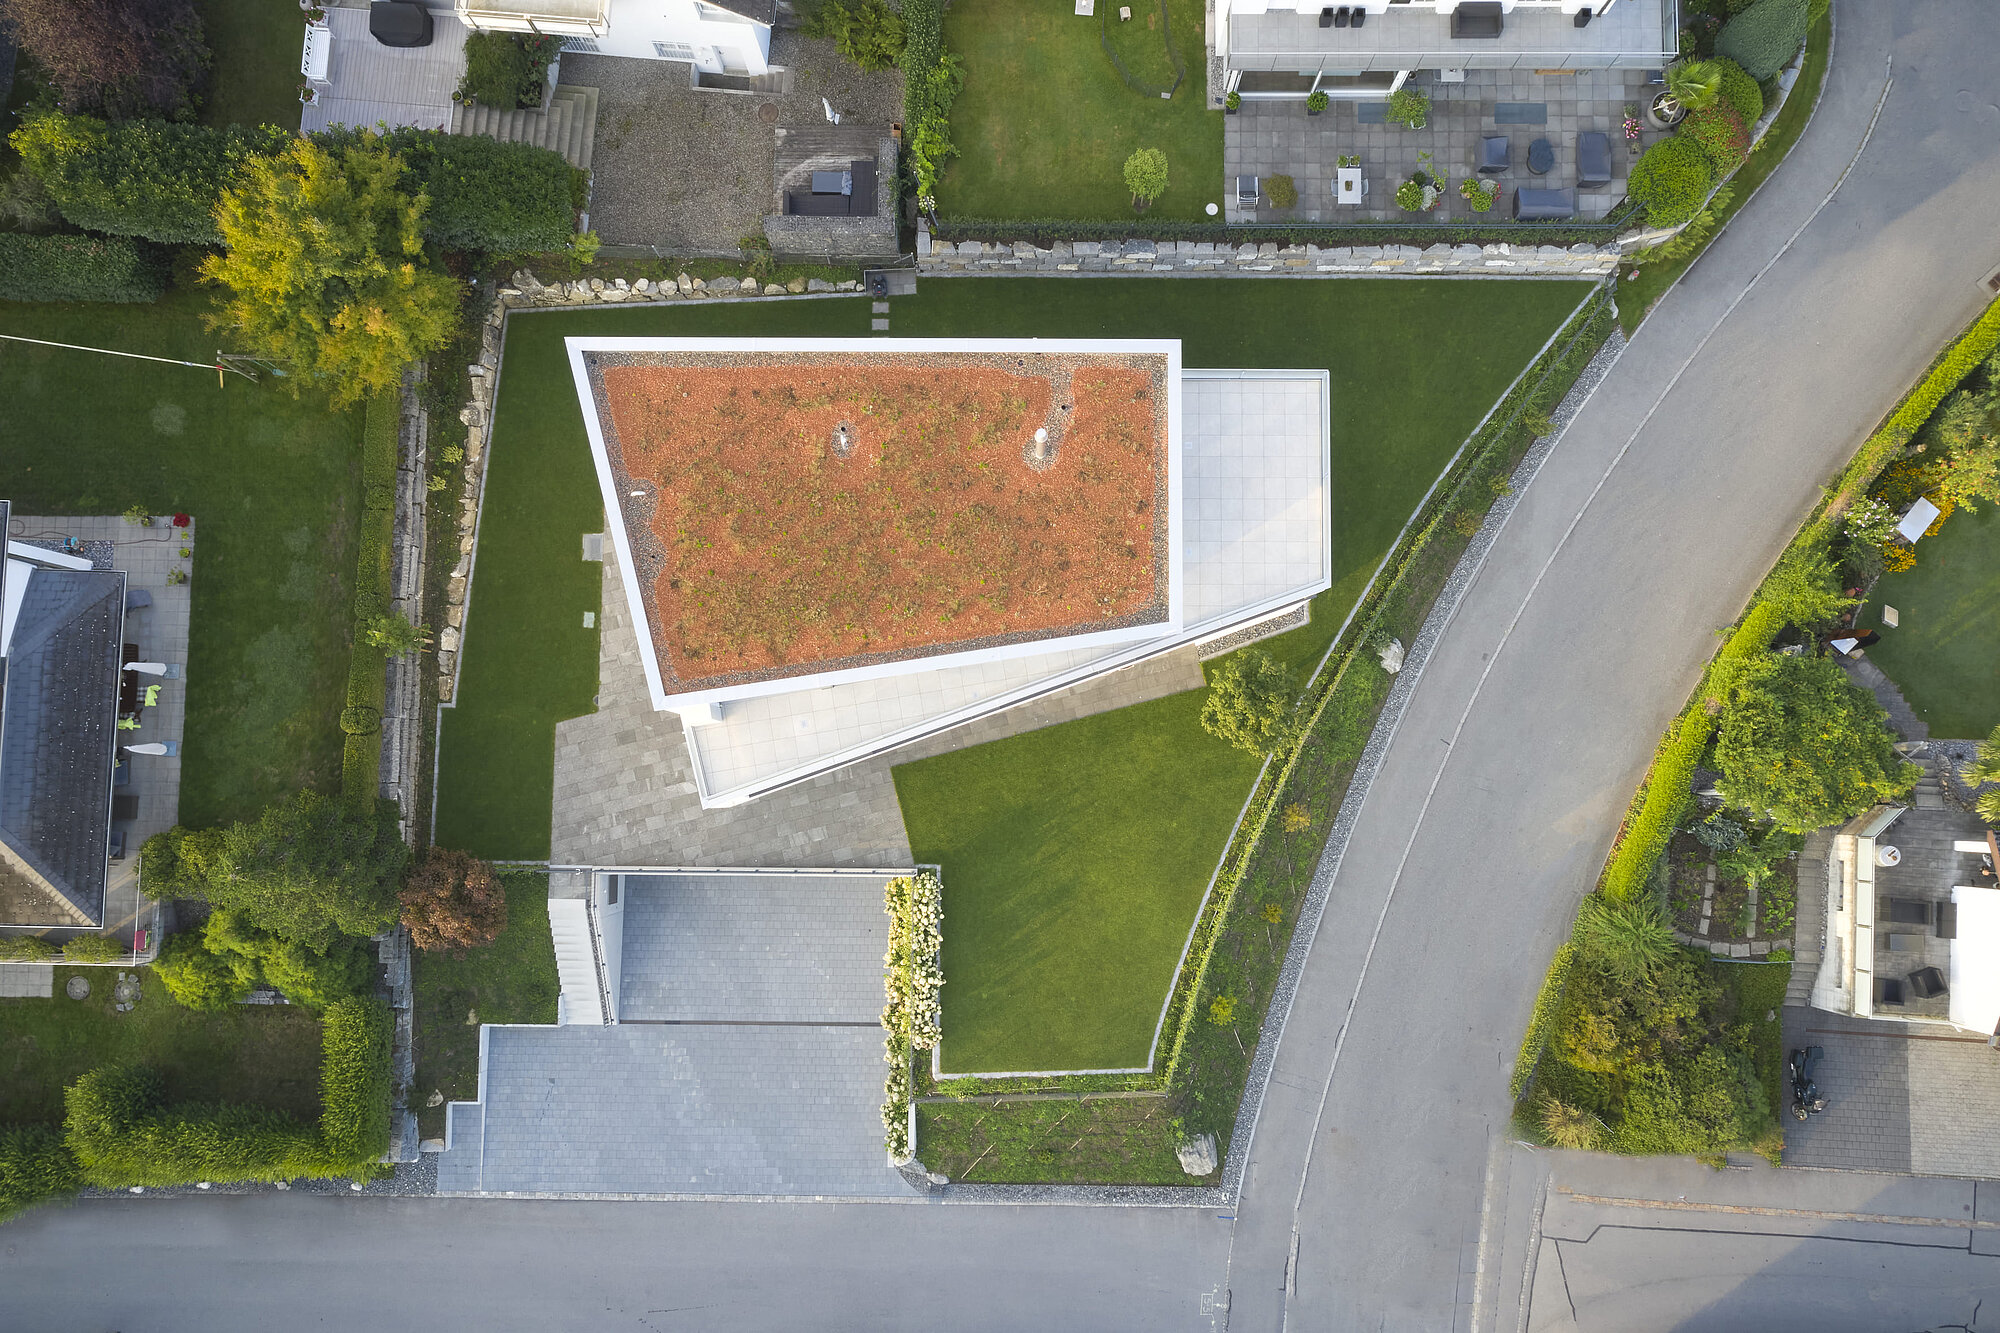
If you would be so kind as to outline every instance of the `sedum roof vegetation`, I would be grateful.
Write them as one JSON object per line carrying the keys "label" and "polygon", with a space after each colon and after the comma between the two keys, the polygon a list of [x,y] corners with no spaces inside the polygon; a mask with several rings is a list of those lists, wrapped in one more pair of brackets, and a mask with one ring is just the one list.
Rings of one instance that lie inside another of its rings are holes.
{"label": "sedum roof vegetation", "polygon": [[594,354],[590,369],[666,688],[698,689],[1163,621],[1168,613],[1166,357],[1156,353],[959,353],[919,354],[672,353]]}

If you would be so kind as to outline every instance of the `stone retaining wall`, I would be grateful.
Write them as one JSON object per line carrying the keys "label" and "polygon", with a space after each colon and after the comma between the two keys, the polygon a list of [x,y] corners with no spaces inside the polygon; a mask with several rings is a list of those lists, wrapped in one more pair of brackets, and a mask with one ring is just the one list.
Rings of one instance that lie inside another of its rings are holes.
{"label": "stone retaining wall", "polygon": [[1604,276],[1615,271],[1621,250],[1615,241],[1566,247],[1526,245],[1334,246],[1138,240],[1053,242],[1045,247],[1026,242],[933,241],[920,230],[916,263],[920,271],[939,273],[1108,273],[1120,275],[1277,274],[1300,276],[1335,273],[1386,275],[1456,273],[1515,276]]}

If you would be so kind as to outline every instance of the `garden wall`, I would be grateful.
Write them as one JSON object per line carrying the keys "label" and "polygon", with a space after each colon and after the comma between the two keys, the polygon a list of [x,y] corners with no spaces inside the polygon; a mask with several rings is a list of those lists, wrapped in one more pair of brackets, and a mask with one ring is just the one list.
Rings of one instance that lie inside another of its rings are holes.
{"label": "garden wall", "polygon": [[1323,247],[1311,244],[1240,244],[1206,241],[1054,241],[1045,247],[1026,242],[934,241],[920,229],[916,262],[919,270],[940,273],[1115,273],[1122,276],[1214,274],[1231,275],[1278,273],[1300,276],[1334,273],[1382,275],[1458,273],[1515,276],[1605,276],[1615,271],[1621,251],[1617,241],[1568,245],[1436,244],[1423,248],[1405,245]]}

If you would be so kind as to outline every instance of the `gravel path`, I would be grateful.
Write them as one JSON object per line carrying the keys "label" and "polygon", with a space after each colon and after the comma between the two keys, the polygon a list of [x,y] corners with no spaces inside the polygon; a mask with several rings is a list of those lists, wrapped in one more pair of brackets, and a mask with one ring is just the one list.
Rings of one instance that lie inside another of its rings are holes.
{"label": "gravel path", "polygon": [[779,31],[772,36],[771,64],[792,71],[792,91],[782,94],[741,94],[691,89],[685,63],[571,54],[563,57],[563,82],[600,88],[601,97],[593,153],[592,225],[606,244],[648,246],[667,256],[739,255],[741,237],[761,232],[761,218],[774,209],[774,128],[825,124],[820,98],[828,99],[847,124],[886,125],[901,118],[902,82],[900,72],[866,73],[838,55],[830,42],[803,39],[797,32]]}

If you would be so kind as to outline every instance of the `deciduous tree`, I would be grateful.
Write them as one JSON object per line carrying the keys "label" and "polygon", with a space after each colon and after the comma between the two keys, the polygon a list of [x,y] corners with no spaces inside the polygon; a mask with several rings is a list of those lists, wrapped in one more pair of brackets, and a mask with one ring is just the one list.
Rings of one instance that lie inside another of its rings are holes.
{"label": "deciduous tree", "polygon": [[1153,202],[1168,186],[1168,161],[1161,149],[1143,148],[1134,151],[1125,162],[1123,169],[1124,182],[1133,199],[1134,207],[1142,210]]}
{"label": "deciduous tree", "polygon": [[508,922],[504,890],[489,864],[461,851],[432,847],[410,877],[401,894],[402,918],[416,947],[428,950],[484,946],[496,938]]}
{"label": "deciduous tree", "polygon": [[154,115],[183,118],[193,115],[196,92],[206,75],[211,58],[200,18],[191,0],[0,0],[0,20],[54,82],[65,110],[99,112],[114,118]]}
{"label": "deciduous tree", "polygon": [[404,366],[443,346],[452,334],[460,292],[454,279],[426,268],[421,230],[425,196],[404,192],[405,164],[370,133],[356,141],[331,151],[301,139],[277,157],[251,160],[218,205],[217,224],[227,251],[203,261],[203,276],[229,289],[216,323],[234,330],[252,351],[287,364],[296,381],[323,385],[342,407],[399,383]]}
{"label": "deciduous tree", "polygon": [[1298,683],[1295,674],[1263,652],[1252,649],[1223,659],[1210,674],[1211,692],[1201,711],[1201,725],[1213,736],[1254,754],[1271,755],[1284,747],[1295,736]]}
{"label": "deciduous tree", "polygon": [[1877,803],[1898,798],[1909,790],[1920,770],[1900,759],[1880,705],[1829,659],[1773,653],[1746,663],[1726,698],[1714,753],[1720,773],[1718,788],[1730,803],[1773,821],[1781,829],[1800,834],[1843,821]]}

